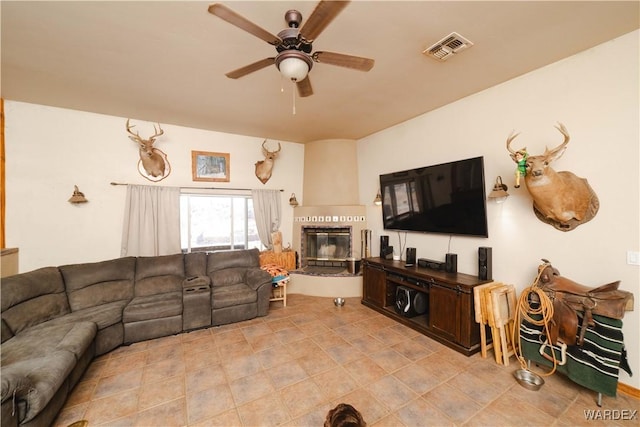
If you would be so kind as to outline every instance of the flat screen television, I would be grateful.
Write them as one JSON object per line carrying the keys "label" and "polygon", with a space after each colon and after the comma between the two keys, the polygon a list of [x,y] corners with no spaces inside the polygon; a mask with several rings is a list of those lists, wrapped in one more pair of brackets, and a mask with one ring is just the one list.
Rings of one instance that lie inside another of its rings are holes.
{"label": "flat screen television", "polygon": [[488,237],[483,156],[380,175],[380,186],[383,203],[382,210],[384,229],[391,230],[449,234],[465,236]]}

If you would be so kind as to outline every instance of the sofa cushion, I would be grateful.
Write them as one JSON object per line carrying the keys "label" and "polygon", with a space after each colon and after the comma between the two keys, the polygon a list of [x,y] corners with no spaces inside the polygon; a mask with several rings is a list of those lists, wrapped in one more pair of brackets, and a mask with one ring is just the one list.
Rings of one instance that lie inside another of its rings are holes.
{"label": "sofa cushion", "polygon": [[211,280],[211,284],[212,288],[219,287],[225,287],[230,285],[241,284],[245,284],[245,276],[248,268],[228,268],[223,270],[214,271],[210,273]]}
{"label": "sofa cushion", "polygon": [[207,264],[207,273],[209,276],[213,272],[226,269],[235,268],[242,268],[259,267],[259,251],[256,249],[251,249],[249,250],[243,250],[221,251],[212,253],[208,255]]}
{"label": "sofa cushion", "polygon": [[[3,390],[5,386],[5,377],[7,382],[11,379],[24,378],[23,383],[29,385],[27,391],[16,392],[16,405],[20,412],[18,418],[22,424],[28,422],[40,413],[47,405],[61,386],[66,387],[65,381],[76,364],[76,359],[70,351],[58,350],[43,356],[27,358],[2,368]],[[8,391],[11,383],[7,383]]]}
{"label": "sofa cushion", "polygon": [[124,309],[129,302],[129,300],[125,300],[123,301],[117,301],[75,311],[69,314],[52,320],[46,323],[49,325],[55,325],[65,323],[83,322],[84,321],[95,323],[99,331],[105,329],[115,324],[122,322],[123,312]]}
{"label": "sofa cushion", "polygon": [[246,285],[241,283],[239,284],[215,287],[211,289],[212,308],[214,309],[245,304],[253,303],[257,301],[257,292]]}
{"label": "sofa cushion", "polygon": [[70,309],[61,274],[56,267],[45,267],[33,271],[3,278],[1,282],[1,302],[2,318],[11,332],[16,334],[25,329],[59,316],[69,313]]}
{"label": "sofa cushion", "polygon": [[246,273],[248,269],[259,268],[259,251],[256,249],[246,250],[222,251],[212,253],[208,255],[207,264],[207,275],[212,279],[211,288],[245,283],[246,279]]}
{"label": "sofa cushion", "polygon": [[182,291],[146,296],[136,297],[130,302],[124,310],[123,317],[123,322],[128,323],[153,319],[158,319],[168,317],[181,315],[183,310]]}
{"label": "sofa cushion", "polygon": [[129,300],[133,298],[133,292],[136,258],[132,257],[126,257],[106,261],[62,266],[60,268],[68,295],[71,310],[75,311],[116,301]]}
{"label": "sofa cushion", "polygon": [[44,357],[51,353],[62,350],[68,351],[78,359],[82,356],[91,344],[97,333],[97,328],[94,322],[80,322],[60,323],[55,320],[56,324],[44,323],[24,331],[2,344],[2,352],[0,357],[2,369],[13,364],[35,357]]}
{"label": "sofa cushion", "polygon": [[147,257],[138,257],[136,261],[135,282],[135,286],[134,293],[136,297],[141,296],[145,296],[181,290],[183,281],[185,277],[184,254],[176,254],[172,255]]}

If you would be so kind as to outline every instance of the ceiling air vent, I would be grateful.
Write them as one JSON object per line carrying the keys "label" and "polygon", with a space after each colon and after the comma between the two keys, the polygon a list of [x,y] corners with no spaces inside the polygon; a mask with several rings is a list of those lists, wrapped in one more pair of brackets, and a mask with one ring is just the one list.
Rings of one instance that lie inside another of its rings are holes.
{"label": "ceiling air vent", "polygon": [[474,44],[457,33],[453,32],[444,38],[423,51],[424,54],[440,61],[444,61],[458,53],[472,46]]}

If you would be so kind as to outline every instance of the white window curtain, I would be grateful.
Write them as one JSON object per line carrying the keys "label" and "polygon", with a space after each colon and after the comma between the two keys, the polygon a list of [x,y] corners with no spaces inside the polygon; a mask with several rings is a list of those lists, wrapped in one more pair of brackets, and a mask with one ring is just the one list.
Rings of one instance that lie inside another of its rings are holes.
{"label": "white window curtain", "polygon": [[180,231],[180,189],[176,187],[161,187],[138,185],[128,185],[123,225],[121,256],[153,256],[174,254],[181,252]]}
{"label": "white window curtain", "polygon": [[253,207],[258,234],[263,245],[271,250],[272,242],[271,233],[279,230],[281,221],[281,198],[279,190],[252,190]]}

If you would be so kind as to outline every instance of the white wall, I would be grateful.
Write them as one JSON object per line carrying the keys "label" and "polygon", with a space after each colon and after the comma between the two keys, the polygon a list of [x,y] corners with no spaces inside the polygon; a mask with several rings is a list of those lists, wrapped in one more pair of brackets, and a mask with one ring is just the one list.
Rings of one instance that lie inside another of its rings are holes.
{"label": "white wall", "polygon": [[[263,158],[261,146],[263,139],[162,124],[164,135],[157,139],[155,146],[167,154],[172,170],[168,177],[157,183],[150,182],[137,172],[138,148],[127,136],[125,129],[126,118],[102,115],[6,100],[5,104],[6,194],[6,247],[18,247],[20,252],[20,273],[44,266],[97,261],[119,257],[126,186],[110,186],[111,181],[144,185],[282,189],[282,222],[283,244],[291,242],[293,210],[288,203],[290,193],[302,194],[304,148],[302,144],[283,142],[271,179],[264,186],[254,175],[254,163]],[[191,150],[230,153],[230,183],[194,182],[191,176]],[[90,202],[74,206],[67,202],[74,190],[76,184]],[[153,133],[153,123],[132,120],[141,136],[147,137]]]}
{"label": "white wall", "polygon": [[[398,233],[383,231],[380,209],[371,203],[377,191],[379,174],[482,155],[485,161],[486,192],[490,192],[497,176],[501,175],[511,195],[503,205],[488,203],[489,239],[453,237],[449,245],[449,236],[408,233],[406,246],[417,248],[418,257],[443,260],[446,252],[458,253],[458,271],[477,276],[477,249],[480,245],[493,247],[493,280],[514,284],[520,290],[531,285],[541,258],[547,258],[566,277],[586,285],[595,286],[621,279],[621,288],[635,293],[635,311],[627,313],[624,319],[625,341],[634,378],[621,371],[621,381],[640,389],[640,333],[640,267],[626,264],[626,252],[640,250],[639,170],[639,35],[637,31],[599,46],[360,140],[358,148],[360,199],[368,208],[368,224],[374,231],[374,243],[380,242],[378,236],[388,233],[392,245],[398,246]],[[515,148],[526,146],[530,154],[541,154],[546,146],[558,145],[563,138],[554,127],[557,121],[563,122],[572,136],[567,151],[553,166],[556,170],[569,170],[588,180],[600,199],[600,211],[593,220],[569,232],[561,232],[538,220],[532,211],[530,198],[525,187],[513,189],[515,165],[505,149],[505,139],[514,128],[522,133],[513,144]]]}

